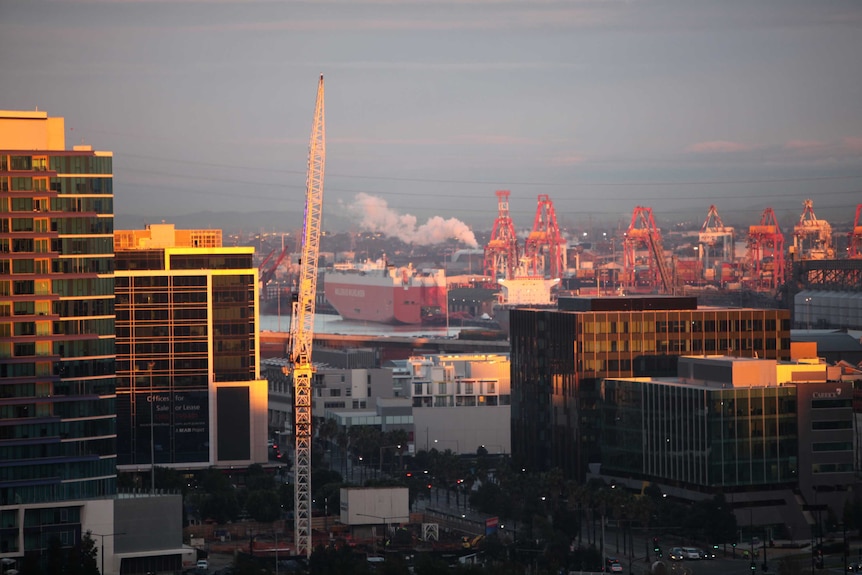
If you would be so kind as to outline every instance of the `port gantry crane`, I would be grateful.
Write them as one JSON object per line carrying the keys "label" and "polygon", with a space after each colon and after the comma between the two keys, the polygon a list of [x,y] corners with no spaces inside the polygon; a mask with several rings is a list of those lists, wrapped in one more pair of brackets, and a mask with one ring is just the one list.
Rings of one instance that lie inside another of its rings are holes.
{"label": "port gantry crane", "polygon": [[734,258],[734,228],[725,226],[720,217],[716,205],[711,205],[698,237],[699,249],[699,256],[703,264],[703,271],[708,270],[715,264],[716,260],[724,262],[731,262]]}
{"label": "port gantry crane", "polygon": [[812,199],[806,199],[803,203],[803,210],[798,223],[794,228],[793,244],[790,250],[794,260],[809,259],[834,259],[834,250],[832,246],[832,227],[826,220],[818,219],[814,212]]}
{"label": "port gantry crane", "polygon": [[862,204],[858,204],[856,210],[853,228],[848,235],[848,247],[849,257],[853,259],[862,258]]}
{"label": "port gantry crane", "polygon": [[514,279],[519,257],[517,238],[513,222],[509,214],[509,190],[498,190],[496,194],[498,199],[498,216],[493,225],[491,237],[484,251],[484,274],[494,281],[501,279]]}
{"label": "port gantry crane", "polygon": [[525,242],[525,254],[528,264],[530,275],[557,279],[561,278],[565,270],[566,260],[566,242],[563,238],[558,225],[553,203],[547,194],[539,194],[537,209],[532,230]]}
{"label": "port gantry crane", "polygon": [[675,282],[664,256],[664,252],[660,230],[655,223],[651,207],[636,206],[634,210],[631,222],[624,240],[624,267],[626,283],[629,291],[636,286],[638,281],[636,277],[636,267],[638,263],[638,249],[644,247],[647,251],[647,261],[649,265],[649,275],[648,280],[650,291],[665,294],[674,294]]}
{"label": "port gantry crane", "polygon": [[774,210],[768,206],[762,213],[760,224],[749,226],[748,245],[746,259],[746,266],[749,276],[747,282],[748,286],[760,291],[774,290],[784,283],[785,279],[784,236],[780,229]]}
{"label": "port gantry crane", "polygon": [[295,533],[296,555],[310,557],[312,549],[311,526],[311,468],[312,412],[311,404],[313,372],[312,355],[317,277],[320,245],[325,156],[324,80],[321,74],[319,81],[308,159],[305,215],[302,238],[299,280],[292,309],[289,359],[292,365],[294,392],[295,473],[294,493],[295,505]]}

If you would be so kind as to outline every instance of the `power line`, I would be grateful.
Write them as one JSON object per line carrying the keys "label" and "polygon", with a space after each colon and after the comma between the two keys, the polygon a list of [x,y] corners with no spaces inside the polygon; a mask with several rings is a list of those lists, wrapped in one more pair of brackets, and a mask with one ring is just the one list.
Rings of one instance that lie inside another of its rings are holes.
{"label": "power line", "polygon": [[[585,182],[533,182],[455,179],[419,178],[412,178],[389,176],[375,176],[356,174],[340,174],[336,172],[326,176],[356,179],[420,183],[438,183],[501,186],[572,187],[624,187],[724,185],[749,185],[756,184],[831,181],[862,179],[862,174],[839,176],[820,176],[781,178],[710,180],[652,181],[600,182],[589,183]],[[221,164],[217,163],[181,160],[143,155],[126,154],[122,157],[138,158],[151,160],[202,166],[304,175],[305,171]]]}
{"label": "power line", "polygon": [[[306,189],[304,185],[279,183],[185,174],[133,168],[123,168],[125,171],[191,180],[259,186],[280,189],[288,188],[302,190]],[[339,188],[329,186],[326,191],[358,194],[362,193],[370,195],[406,197],[421,197],[426,196],[428,192],[393,192],[377,190],[364,190],[349,188]],[[792,197],[805,198],[811,195],[810,191],[794,192],[788,192],[784,190],[777,190],[770,192],[759,192],[758,197]],[[486,199],[491,197],[487,194],[445,194],[435,193],[434,198],[444,198],[463,199],[467,197],[478,199]],[[642,201],[671,200],[678,200],[683,199],[701,202],[701,198],[681,198],[676,195],[657,196],[653,195]],[[726,195],[722,194],[717,196],[720,200],[745,199],[752,199],[752,193],[741,193],[733,195]],[[819,197],[842,195],[858,194],[859,190],[818,192]],[[285,199],[279,196],[258,196],[242,193],[242,197],[271,200],[276,201]],[[584,198],[571,198],[559,197],[554,199],[556,206],[572,201],[583,201]],[[225,194],[234,197],[240,196],[236,191]],[[207,190],[200,193],[215,194],[212,190]],[[619,198],[634,201],[641,201],[628,197]],[[612,200],[614,197],[604,197],[605,200]],[[194,190],[184,188],[190,192]]]}

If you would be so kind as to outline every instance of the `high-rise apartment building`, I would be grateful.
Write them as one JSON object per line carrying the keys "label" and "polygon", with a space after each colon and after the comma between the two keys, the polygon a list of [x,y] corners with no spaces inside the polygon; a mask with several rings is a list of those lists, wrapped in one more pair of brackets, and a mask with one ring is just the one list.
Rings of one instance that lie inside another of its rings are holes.
{"label": "high-rise apartment building", "polygon": [[142,230],[115,232],[116,261],[118,466],[121,471],[146,472],[154,465],[181,469],[238,466],[267,462],[267,382],[260,377],[259,357],[258,276],[251,247],[222,247],[221,230],[177,230],[171,224],[153,224]]}
{"label": "high-rise apartment building", "polygon": [[113,495],[116,489],[115,366],[112,154],[81,146],[65,150],[64,119],[41,112],[0,111],[0,558],[20,558],[27,552],[40,553],[54,537],[67,546],[81,539],[83,523],[98,529],[112,529],[111,506],[102,508],[104,524],[98,523],[87,502]]}
{"label": "high-rise apartment building", "polygon": [[510,312],[510,330],[512,373],[512,454],[516,466],[537,470],[559,467],[569,476],[584,479],[588,463],[601,461],[599,442],[600,423],[599,414],[600,386],[603,379],[611,377],[675,376],[678,357],[684,355],[726,355],[785,360],[790,358],[790,323],[788,310],[698,307],[695,297],[630,296],[626,297],[560,298],[559,309],[516,308]]}

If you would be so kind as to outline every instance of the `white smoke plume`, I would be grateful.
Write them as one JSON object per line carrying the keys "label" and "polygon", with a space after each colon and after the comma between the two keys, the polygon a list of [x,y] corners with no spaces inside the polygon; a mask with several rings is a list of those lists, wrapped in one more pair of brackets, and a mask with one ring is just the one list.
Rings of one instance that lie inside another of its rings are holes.
{"label": "white smoke plume", "polygon": [[389,208],[387,203],[384,199],[364,193],[357,193],[355,202],[350,208],[358,217],[362,230],[382,233],[388,236],[395,237],[405,242],[420,245],[430,245],[442,243],[450,239],[455,239],[472,248],[479,246],[473,233],[466,224],[455,218],[445,219],[439,216],[430,217],[426,223],[417,226],[417,218],[410,214],[400,214]]}

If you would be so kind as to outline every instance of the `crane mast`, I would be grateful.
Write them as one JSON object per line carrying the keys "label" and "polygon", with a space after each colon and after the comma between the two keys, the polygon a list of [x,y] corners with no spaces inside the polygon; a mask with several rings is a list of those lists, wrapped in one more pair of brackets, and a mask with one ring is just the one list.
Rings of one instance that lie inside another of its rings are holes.
{"label": "crane mast", "polygon": [[312,412],[311,405],[313,368],[312,355],[317,277],[320,242],[325,156],[324,80],[321,74],[319,82],[310,142],[307,175],[306,201],[301,250],[300,272],[296,295],[292,308],[292,315],[289,359],[292,363],[294,390],[295,474],[294,490],[295,504],[295,534],[296,554],[310,557],[312,549],[311,530],[311,466]]}

